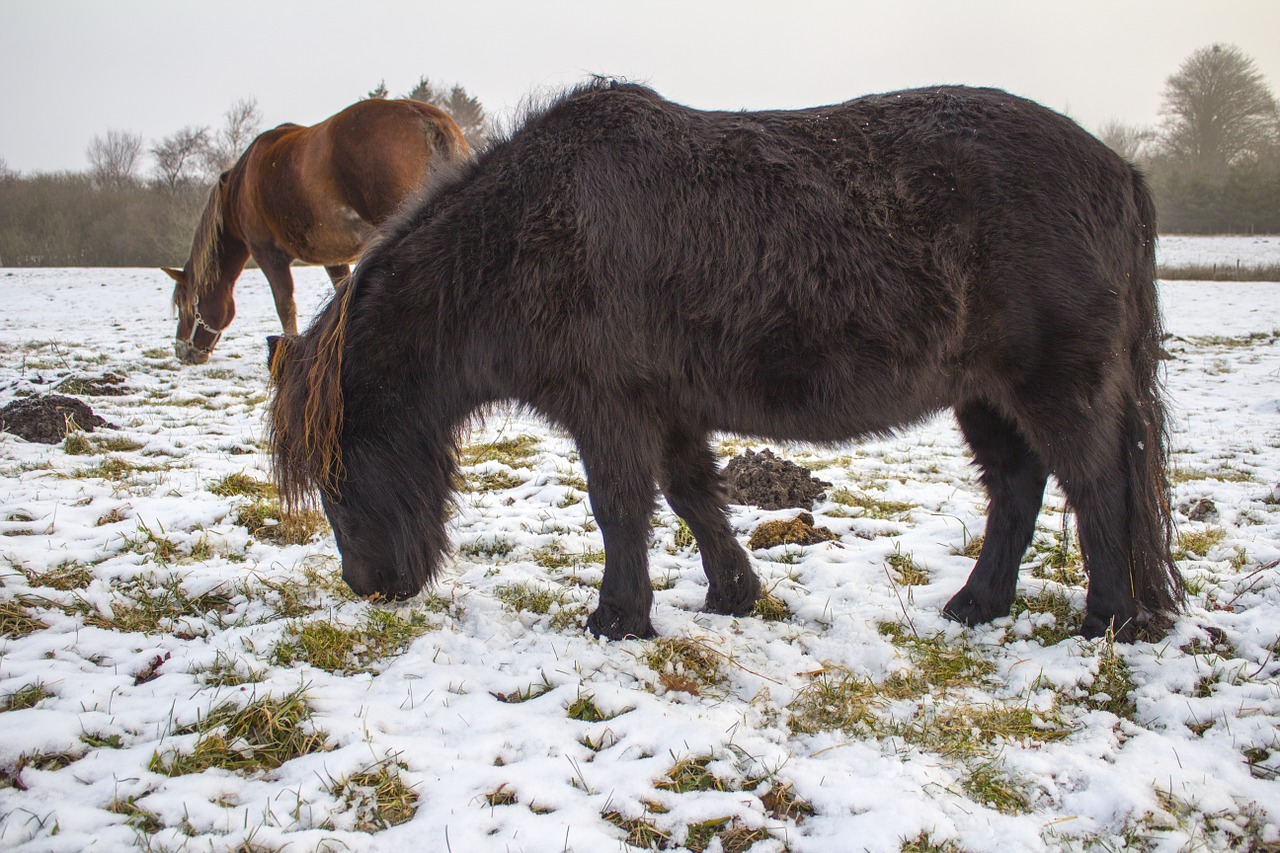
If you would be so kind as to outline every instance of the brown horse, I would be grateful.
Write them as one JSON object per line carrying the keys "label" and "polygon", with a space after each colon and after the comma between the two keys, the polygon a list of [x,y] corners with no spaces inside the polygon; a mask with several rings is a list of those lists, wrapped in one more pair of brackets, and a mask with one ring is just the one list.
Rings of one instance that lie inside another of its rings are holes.
{"label": "brown horse", "polygon": [[203,364],[234,317],[234,284],[251,256],[270,282],[283,331],[297,333],[296,309],[290,264],[293,259],[324,266],[335,284],[349,274],[349,266],[373,231],[422,185],[432,167],[467,159],[471,152],[458,126],[440,109],[414,100],[364,100],[311,127],[284,124],[257,137],[232,168],[222,174],[213,188],[195,234],[189,259],[182,270],[163,268],[176,282],[172,301],[179,315],[174,350],[180,362]]}

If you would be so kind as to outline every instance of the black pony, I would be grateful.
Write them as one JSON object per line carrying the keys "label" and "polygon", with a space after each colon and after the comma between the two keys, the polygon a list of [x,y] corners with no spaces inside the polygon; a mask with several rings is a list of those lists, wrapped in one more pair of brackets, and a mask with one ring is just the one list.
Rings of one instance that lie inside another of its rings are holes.
{"label": "black pony", "polygon": [[1154,281],[1155,214],[1140,174],[1070,120],[1003,91],[946,87],[891,93],[800,111],[702,113],[634,85],[599,80],[559,99],[457,172],[389,225],[305,334],[273,340],[271,425],[275,479],[287,506],[303,506],[318,491],[342,553],[344,578],[356,593],[410,597],[435,575],[446,547],[446,508],[454,489],[458,434],[473,412],[497,401],[515,401],[569,431],[578,444],[607,557],[599,604],[587,626],[607,638],[653,635],[646,538],[657,485],[697,538],[709,584],[705,607],[718,614],[749,614],[761,587],[728,522],[709,434],[720,430],[778,440],[832,442],[881,433],[951,407],[976,458],[990,501],[985,544],[969,581],[946,606],[947,616],[971,625],[1007,614],[1050,473],[1074,508],[1090,583],[1082,634],[1133,638],[1140,619],[1168,618],[1185,596],[1170,557],[1165,414],[1156,370],[1161,332]]}

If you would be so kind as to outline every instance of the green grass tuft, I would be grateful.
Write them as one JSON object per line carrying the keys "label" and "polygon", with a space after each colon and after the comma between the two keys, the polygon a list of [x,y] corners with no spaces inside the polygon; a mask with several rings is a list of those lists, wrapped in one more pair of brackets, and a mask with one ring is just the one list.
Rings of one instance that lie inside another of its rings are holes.
{"label": "green grass tuft", "polygon": [[25,685],[10,693],[0,697],[0,711],[8,712],[29,709],[34,707],[42,700],[53,695],[40,680],[30,684]]}
{"label": "green grass tuft", "polygon": [[530,435],[521,435],[514,438],[502,439],[489,443],[476,444],[460,449],[460,463],[465,466],[477,465],[486,462],[495,461],[516,468],[533,456],[539,443],[535,437]]}
{"label": "green grass tuft", "polygon": [[600,815],[606,821],[622,830],[626,833],[625,842],[629,847],[644,849],[668,849],[673,845],[670,836],[658,829],[654,821],[644,818],[627,818],[616,810],[607,810]]}
{"label": "green grass tuft", "polygon": [[297,545],[306,544],[329,528],[323,512],[319,510],[304,510],[285,515],[277,501],[259,498],[238,507],[234,523],[243,527],[255,538],[281,545]]}
{"label": "green grass tuft", "polygon": [[403,779],[400,772],[408,768],[399,762],[383,761],[336,782],[330,788],[330,793],[343,801],[347,809],[355,811],[355,830],[364,833],[375,833],[408,822],[417,812],[419,796]]}
{"label": "green grass tuft", "polygon": [[844,507],[861,511],[852,513],[853,516],[879,520],[900,520],[916,508],[915,504],[876,498],[864,493],[855,493],[845,488],[837,488],[828,493],[828,499]]}
{"label": "green grass tuft", "polygon": [[221,628],[224,624],[224,617],[233,610],[232,598],[217,588],[198,594],[192,594],[185,589],[180,576],[172,575],[159,579],[154,575],[144,575],[118,584],[109,606],[111,614],[105,615],[96,608],[81,600],[70,606],[68,612],[81,612],[86,625],[117,631],[150,634],[173,630],[179,621],[186,618],[210,620]]}
{"label": "green grass tuft", "polygon": [[587,549],[581,552],[570,552],[560,542],[556,541],[544,547],[534,550],[531,555],[535,563],[547,569],[557,569],[581,566],[591,564],[604,564],[604,554],[603,550]]}
{"label": "green grass tuft", "polygon": [[546,586],[529,583],[500,584],[494,591],[497,598],[511,610],[528,612],[545,616],[554,607],[562,606],[570,600],[570,592],[564,589],[553,589]]}
{"label": "green grass tuft", "polygon": [[1211,549],[1222,542],[1226,536],[1226,529],[1209,527],[1202,531],[1183,531],[1177,537],[1177,541],[1173,549],[1173,556],[1175,560],[1186,560],[1206,557]]}
{"label": "green grass tuft", "polygon": [[0,603],[0,636],[7,636],[15,639],[27,636],[37,631],[46,629],[48,625],[36,616],[25,606],[20,602],[11,600]]}
{"label": "green grass tuft", "polygon": [[693,756],[678,760],[662,779],[654,785],[658,789],[681,794],[702,791],[731,791],[733,786],[717,777],[707,768],[716,757],[710,755]]}
{"label": "green grass tuft", "polygon": [[789,620],[793,615],[792,611],[784,601],[771,593],[766,592],[757,600],[753,611],[754,615],[766,621],[776,622]]}
{"label": "green grass tuft", "polygon": [[920,586],[929,584],[929,573],[926,567],[916,562],[910,552],[902,554],[900,544],[895,543],[893,552],[887,556],[885,562],[892,571],[893,578],[900,586]]}
{"label": "green grass tuft", "polygon": [[212,494],[222,497],[246,497],[265,500],[273,497],[275,490],[271,484],[250,475],[244,471],[226,475],[213,483],[207,488]]}
{"label": "green grass tuft", "polygon": [[134,796],[130,796],[126,799],[116,799],[106,807],[106,811],[126,817],[125,824],[145,835],[152,835],[164,828],[160,816],[138,805]]}
{"label": "green grass tuft", "polygon": [[1083,614],[1075,609],[1070,598],[1063,591],[1046,587],[1033,597],[1017,596],[1012,609],[1012,615],[1015,619],[1025,612],[1035,615],[1047,614],[1053,617],[1052,621],[1039,619],[1032,631],[1032,637],[1042,645],[1053,645],[1077,635],[1083,620]]}
{"label": "green grass tuft", "polygon": [[244,706],[229,702],[216,706],[195,724],[177,729],[175,735],[197,734],[197,740],[191,752],[157,751],[150,760],[149,769],[170,777],[202,772],[210,768],[218,768],[234,772],[249,773],[276,769],[288,761],[307,754],[328,751],[328,734],[310,725],[311,711],[301,690],[297,690],[280,699],[265,697],[253,700]]}
{"label": "green grass tuft", "polygon": [[322,620],[292,624],[272,653],[273,664],[291,666],[301,661],[331,672],[373,672],[375,661],[406,651],[414,639],[429,630],[425,618],[418,612],[405,619],[391,611],[372,608],[365,612],[359,624],[349,627]]}
{"label": "green grass tuft", "polygon": [[567,707],[567,715],[572,719],[587,722],[600,722],[606,720],[606,716],[595,703],[592,695],[580,695]]}
{"label": "green grass tuft", "polygon": [[659,680],[668,690],[677,690],[697,695],[725,680],[723,668],[724,656],[703,641],[677,637],[663,637],[654,641],[644,656],[645,663],[659,675]]}
{"label": "green grass tuft", "polygon": [[515,546],[510,542],[500,537],[490,539],[480,539],[468,544],[460,546],[458,550],[458,555],[473,560],[485,559],[490,561],[508,556],[515,551]]}
{"label": "green grass tuft", "polygon": [[1100,644],[1098,654],[1098,672],[1092,683],[1092,692],[1086,701],[1088,706],[1096,710],[1109,712],[1125,719],[1132,720],[1136,710],[1136,705],[1131,697],[1135,687],[1130,666],[1117,654],[1115,643],[1108,639]]}
{"label": "green grass tuft", "polygon": [[32,586],[52,588],[61,591],[68,591],[82,589],[88,586],[93,580],[93,575],[88,566],[71,560],[67,560],[55,567],[42,572],[28,572],[28,580]]}

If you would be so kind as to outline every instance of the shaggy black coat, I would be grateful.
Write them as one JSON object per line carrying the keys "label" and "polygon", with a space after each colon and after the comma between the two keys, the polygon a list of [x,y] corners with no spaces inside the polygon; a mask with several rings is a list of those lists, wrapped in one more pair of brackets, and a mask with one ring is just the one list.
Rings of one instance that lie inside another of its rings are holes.
{"label": "shaggy black coat", "polygon": [[652,635],[646,537],[657,485],[697,538],[709,583],[706,608],[717,613],[748,614],[760,585],[727,522],[710,434],[722,430],[776,440],[831,442],[884,433],[945,408],[953,408],[991,498],[984,549],[968,582],[946,606],[947,615],[973,625],[1008,613],[1049,474],[1055,476],[1075,511],[1090,584],[1083,634],[1132,637],[1139,617],[1169,615],[1184,595],[1170,558],[1165,416],[1156,374],[1160,327],[1154,282],[1155,215],[1140,173],[1069,119],[1003,91],[947,87],[898,92],[800,111],[704,112],[679,106],[640,86],[600,81],[564,96],[466,166],[388,228],[306,334],[272,346],[275,477],[286,500],[296,505],[317,485],[343,557],[344,577],[358,594],[413,595],[434,575],[447,544],[444,525],[454,480],[457,432],[475,410],[497,401],[516,401],[569,431],[579,446],[606,552],[605,576],[590,630],[611,637]]}

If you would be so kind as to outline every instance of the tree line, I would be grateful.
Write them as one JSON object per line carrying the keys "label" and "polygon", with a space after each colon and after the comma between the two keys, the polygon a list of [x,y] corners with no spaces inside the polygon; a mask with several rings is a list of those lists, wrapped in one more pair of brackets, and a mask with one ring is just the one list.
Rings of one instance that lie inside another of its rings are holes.
{"label": "tree line", "polygon": [[1252,59],[1233,45],[1214,44],[1196,51],[1166,80],[1161,105],[1161,123],[1155,127],[1138,127],[1112,120],[1100,129],[1097,136],[1119,153],[1139,165],[1147,175],[1156,203],[1162,233],[1207,234],[1280,233],[1280,124],[1276,98]]}
{"label": "tree line", "polygon": [[[234,102],[216,126],[186,126],[147,146],[139,134],[114,129],[94,138],[86,150],[86,170],[18,175],[0,158],[0,266],[148,266],[181,263],[189,251],[191,237],[213,179],[235,162],[260,131],[262,115],[254,98]],[[1163,233],[1280,233],[1280,128],[1276,99],[1252,59],[1233,46],[1216,44],[1195,51],[1164,83],[1160,125],[1142,128],[1113,120],[1095,131],[1100,139],[1148,173]],[[481,102],[458,84],[440,85],[424,76],[403,96],[435,104],[452,116],[474,148],[480,148],[492,133],[492,123]],[[384,80],[366,94],[371,99],[391,96]]]}

